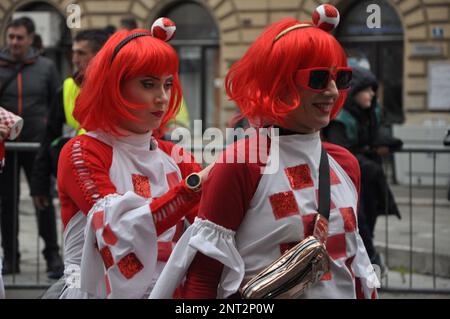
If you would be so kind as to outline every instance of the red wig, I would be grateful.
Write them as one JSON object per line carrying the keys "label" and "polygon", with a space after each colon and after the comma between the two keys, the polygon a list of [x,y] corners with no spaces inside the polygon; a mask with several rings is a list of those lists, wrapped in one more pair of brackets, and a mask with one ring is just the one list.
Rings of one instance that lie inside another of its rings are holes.
{"label": "red wig", "polygon": [[[242,58],[232,66],[225,80],[226,91],[231,100],[235,101],[239,107],[243,116],[248,118],[258,126],[269,124],[282,124],[286,115],[302,104],[294,78],[295,72],[299,69],[314,67],[347,67],[347,58],[345,52],[334,36],[314,26],[295,29],[282,36],[275,42],[275,38],[283,31],[292,26],[302,23],[292,18],[286,18],[269,26],[256,40],[250,47]],[[346,97],[346,92],[340,92],[339,96],[331,112],[331,118],[335,117],[342,107]]]}
{"label": "red wig", "polygon": [[167,111],[162,120],[158,135],[168,121],[176,115],[180,106],[182,94],[178,76],[179,61],[176,52],[170,45],[159,39],[149,36],[135,38],[122,47],[111,63],[111,59],[114,50],[121,41],[131,34],[142,32],[150,32],[147,30],[138,29],[130,31],[120,31],[112,35],[88,66],[81,90],[76,102],[74,117],[79,121],[81,126],[88,131],[99,129],[114,134],[118,135],[118,124],[121,119],[127,119],[131,121],[139,122],[141,120],[130,113],[127,109],[140,109],[148,106],[132,103],[122,96],[120,88],[122,82],[139,76],[150,75],[158,76],[167,75],[173,75],[173,85]]}

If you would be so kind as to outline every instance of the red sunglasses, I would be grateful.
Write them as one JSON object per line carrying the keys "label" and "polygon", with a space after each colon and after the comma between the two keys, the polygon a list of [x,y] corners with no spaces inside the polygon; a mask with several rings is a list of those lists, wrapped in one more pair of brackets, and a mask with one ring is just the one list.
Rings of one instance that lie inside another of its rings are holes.
{"label": "red sunglasses", "polygon": [[295,80],[298,85],[303,88],[315,92],[322,92],[326,90],[328,86],[331,77],[335,81],[337,89],[340,91],[344,91],[350,89],[350,84],[352,77],[352,69],[347,67],[340,67],[331,69],[327,67],[317,67],[313,68],[302,69],[298,70],[295,75]]}

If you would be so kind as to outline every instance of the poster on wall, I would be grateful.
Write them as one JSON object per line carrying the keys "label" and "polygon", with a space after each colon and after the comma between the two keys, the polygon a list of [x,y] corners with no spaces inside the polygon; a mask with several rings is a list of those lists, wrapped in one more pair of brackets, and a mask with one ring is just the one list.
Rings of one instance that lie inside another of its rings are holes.
{"label": "poster on wall", "polygon": [[448,60],[446,61],[437,61],[429,62],[428,67],[428,106],[429,110],[442,111],[450,111],[450,61]]}

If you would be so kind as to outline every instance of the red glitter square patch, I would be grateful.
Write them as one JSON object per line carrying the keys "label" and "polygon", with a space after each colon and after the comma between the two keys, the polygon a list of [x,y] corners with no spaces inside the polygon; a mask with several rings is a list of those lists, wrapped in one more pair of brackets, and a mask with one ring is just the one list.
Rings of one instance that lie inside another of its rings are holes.
{"label": "red glitter square patch", "polygon": [[326,247],[329,254],[332,259],[335,260],[344,257],[346,257],[346,238],[344,233],[328,237]]}
{"label": "red glitter square patch", "polygon": [[356,230],[357,220],[356,222],[356,217],[355,215],[352,207],[347,207],[349,208],[340,208],[339,210],[342,216],[344,223],[344,228],[346,232],[353,232]]}
{"label": "red glitter square patch", "polygon": [[134,253],[130,253],[124,257],[118,262],[118,266],[120,271],[124,276],[125,278],[130,279],[136,274],[144,268],[144,267],[140,261]]}
{"label": "red glitter square patch", "polygon": [[117,238],[111,228],[109,224],[105,226],[105,227],[103,230],[102,235],[105,242],[106,243],[113,246],[116,244],[117,240]]}
{"label": "red glitter square patch", "polygon": [[96,213],[95,211],[91,221],[92,225],[95,230],[97,230],[103,227],[104,219],[104,211],[97,211]]}
{"label": "red glitter square patch", "polygon": [[299,213],[299,209],[294,195],[292,191],[284,192],[274,194],[269,197],[273,212],[276,219],[284,218],[286,217],[295,215]]}
{"label": "red glitter square patch", "polygon": [[102,257],[106,269],[109,269],[112,265],[113,267],[114,262],[112,254],[108,246],[106,246],[100,250],[100,253]]}
{"label": "red glitter square patch", "polygon": [[307,164],[303,164],[293,167],[287,168],[285,169],[285,173],[287,176],[291,185],[292,189],[296,190],[315,186],[311,177],[311,172],[309,167]]}
{"label": "red glitter square patch", "polygon": [[132,181],[135,193],[145,198],[150,198],[151,196],[151,189],[150,185],[149,178],[145,176],[136,174],[132,174]]}

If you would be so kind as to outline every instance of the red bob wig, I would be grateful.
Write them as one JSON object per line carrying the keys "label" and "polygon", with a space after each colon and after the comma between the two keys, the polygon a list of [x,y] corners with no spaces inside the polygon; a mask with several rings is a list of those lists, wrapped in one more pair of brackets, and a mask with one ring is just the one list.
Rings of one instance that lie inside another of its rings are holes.
{"label": "red bob wig", "polygon": [[135,38],[122,47],[111,63],[111,59],[114,50],[121,41],[131,34],[142,32],[150,32],[147,30],[137,29],[132,31],[120,31],[111,36],[102,48],[93,59],[87,69],[81,90],[76,102],[74,117],[79,121],[81,126],[88,131],[99,129],[114,134],[119,134],[117,129],[120,119],[127,119],[131,121],[139,122],[141,120],[130,113],[127,109],[137,109],[147,107],[126,100],[122,95],[120,88],[123,81],[143,75],[152,75],[159,76],[173,74],[173,84],[168,109],[161,122],[160,131],[170,119],[176,115],[181,104],[182,92],[178,77],[179,60],[175,51],[170,45],[159,39],[149,36]]}
{"label": "red bob wig", "polygon": [[[242,116],[249,118],[254,125],[259,126],[270,124],[282,124],[286,115],[302,104],[294,78],[295,72],[299,69],[314,67],[347,67],[347,58],[345,52],[337,40],[330,34],[314,26],[295,29],[282,36],[275,42],[275,38],[283,31],[292,26],[302,23],[292,18],[286,18],[269,26],[256,40],[250,47],[242,58],[232,66],[225,80],[226,91],[230,99],[236,102],[241,111]],[[342,107],[346,97],[346,92],[341,92],[331,112],[331,118],[335,117]]]}

